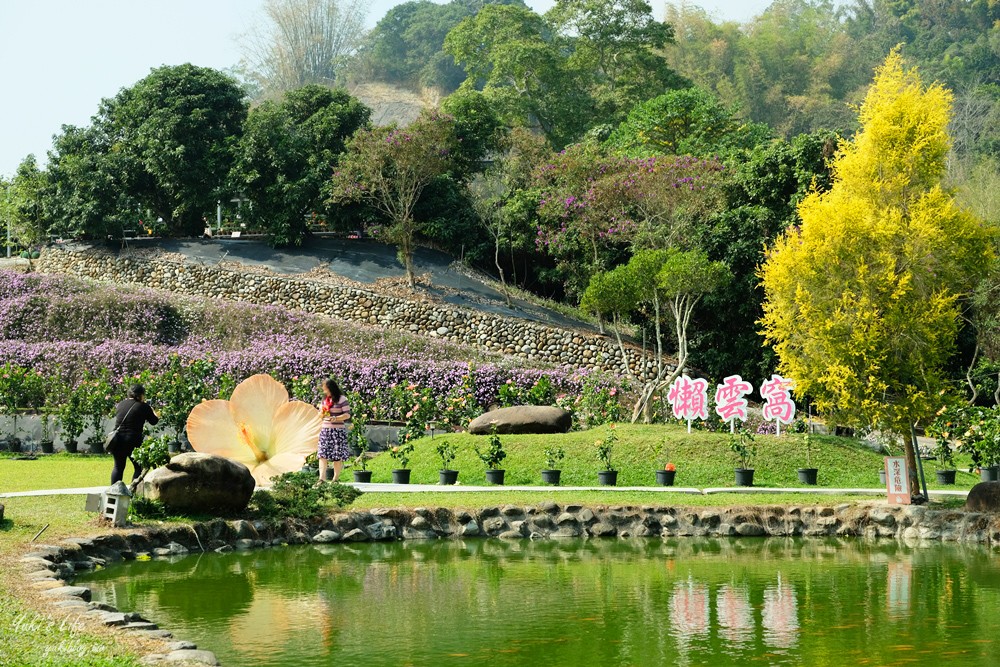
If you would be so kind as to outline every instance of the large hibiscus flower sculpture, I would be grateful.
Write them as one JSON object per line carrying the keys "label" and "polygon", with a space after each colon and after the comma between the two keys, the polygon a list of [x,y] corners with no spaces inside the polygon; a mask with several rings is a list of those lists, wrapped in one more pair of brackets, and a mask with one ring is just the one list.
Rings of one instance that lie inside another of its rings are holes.
{"label": "large hibiscus flower sculpture", "polygon": [[187,434],[194,451],[221,456],[245,464],[250,470],[258,485],[268,484],[272,477],[299,469],[308,454],[315,452],[322,419],[317,408],[300,401],[291,401],[284,386],[269,375],[258,374],[244,380],[235,389],[230,400],[211,400],[202,402],[193,409],[187,420]]}

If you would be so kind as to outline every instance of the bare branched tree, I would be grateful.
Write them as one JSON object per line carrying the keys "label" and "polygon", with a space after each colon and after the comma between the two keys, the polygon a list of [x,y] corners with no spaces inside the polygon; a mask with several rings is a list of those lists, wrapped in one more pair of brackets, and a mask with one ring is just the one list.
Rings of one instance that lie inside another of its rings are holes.
{"label": "bare branched tree", "polygon": [[264,97],[271,96],[309,84],[334,85],[339,71],[347,58],[355,51],[363,35],[368,3],[361,0],[264,0],[262,24],[241,38],[245,69]]}

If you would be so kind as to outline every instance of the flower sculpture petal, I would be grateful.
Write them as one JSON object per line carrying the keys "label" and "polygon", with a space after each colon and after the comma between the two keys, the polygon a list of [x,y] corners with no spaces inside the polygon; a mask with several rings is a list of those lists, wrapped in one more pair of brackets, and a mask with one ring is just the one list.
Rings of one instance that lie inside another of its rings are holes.
{"label": "flower sculpture petal", "polygon": [[303,463],[306,456],[315,450],[322,422],[318,409],[301,401],[290,401],[285,387],[269,375],[259,374],[242,381],[235,389],[230,400],[212,400],[201,403],[192,410],[187,421],[187,434],[192,446],[196,451],[225,457],[248,466],[258,485],[267,484],[272,477],[298,469]]}

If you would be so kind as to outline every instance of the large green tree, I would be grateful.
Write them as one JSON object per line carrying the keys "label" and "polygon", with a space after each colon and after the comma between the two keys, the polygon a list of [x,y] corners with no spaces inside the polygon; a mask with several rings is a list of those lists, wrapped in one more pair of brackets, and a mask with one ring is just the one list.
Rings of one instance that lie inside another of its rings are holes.
{"label": "large green tree", "polygon": [[619,122],[634,105],[656,93],[689,84],[670,69],[660,51],[675,38],[672,26],[655,18],[650,3],[645,0],[557,0],[555,5],[545,16],[564,46],[571,49],[569,67],[586,74],[590,96],[595,102],[599,119],[604,122]]}
{"label": "large green tree", "polygon": [[42,243],[47,234],[47,225],[42,204],[42,197],[45,186],[45,175],[38,167],[35,155],[29,155],[20,163],[14,177],[8,182],[0,178],[0,236],[10,231],[11,241],[14,246],[29,249]]}
{"label": "large green tree", "polygon": [[635,106],[607,140],[606,145],[615,152],[634,157],[657,155],[691,155],[705,157],[742,148],[753,148],[770,138],[771,130],[768,126],[743,120],[734,107],[726,107],[708,92],[698,87],[670,91]]}
{"label": "large green tree", "polygon": [[269,232],[271,244],[278,246],[301,243],[307,231],[307,217],[313,214],[329,218],[333,213],[326,201],[330,178],[349,138],[369,121],[370,110],[343,90],[313,85],[288,92],[281,101],[265,101],[250,111],[236,154],[236,162],[232,175],[232,185],[250,200],[248,217]]}
{"label": "large green tree", "polygon": [[215,207],[217,199],[221,197],[247,111],[243,93],[236,81],[216,70],[186,64],[157,68],[133,86],[122,90],[113,98],[104,101],[94,123],[104,148],[113,155],[125,188],[141,205],[164,219],[172,231],[183,233],[199,233],[203,226],[203,217]]}
{"label": "large green tree", "polygon": [[992,261],[989,233],[983,224],[956,204],[953,193],[942,186],[949,146],[947,129],[952,94],[938,85],[924,86],[916,70],[906,70],[898,53],[892,53],[880,69],[860,111],[861,131],[841,148],[834,162],[832,186],[828,192],[808,195],[798,207],[802,225],[786,232],[773,246],[761,271],[766,297],[762,326],[779,359],[779,368],[797,383],[797,392],[810,396],[819,410],[854,426],[886,430],[903,436],[911,470],[916,466],[909,433],[914,424],[933,415],[944,380],[944,367],[954,349],[959,328],[961,299],[972,292]]}
{"label": "large green tree", "polygon": [[444,47],[467,72],[466,86],[473,87],[482,85],[483,93],[508,124],[537,128],[556,146],[562,147],[583,133],[594,118],[593,100],[587,93],[583,73],[573,66],[553,38],[550,26],[541,16],[524,7],[491,5],[464,21],[448,34]]}
{"label": "large green tree", "polygon": [[454,0],[441,4],[424,0],[413,0],[393,6],[364,38],[359,54],[352,64],[352,77],[359,80],[374,79],[416,87],[429,85],[447,93],[455,91],[465,78],[465,73],[443,49],[446,35],[465,18],[475,15],[485,6],[496,4],[525,6],[522,0]]}
{"label": "large green tree", "polygon": [[635,104],[668,89],[690,85],[669,68],[658,51],[673,38],[670,27],[653,20],[651,7],[643,0],[561,0],[543,17],[521,6],[489,6],[463,21],[447,35],[444,48],[467,71],[466,87],[480,87],[508,123],[538,128],[557,149],[579,139],[591,127],[602,124],[618,124]]}
{"label": "large green tree", "polygon": [[128,160],[120,150],[112,151],[108,136],[94,127],[80,127],[64,125],[60,133],[54,137],[53,146],[48,155],[43,205],[52,233],[63,237],[120,238],[124,230],[137,228],[138,221],[147,217],[135,193],[129,189],[126,179]]}

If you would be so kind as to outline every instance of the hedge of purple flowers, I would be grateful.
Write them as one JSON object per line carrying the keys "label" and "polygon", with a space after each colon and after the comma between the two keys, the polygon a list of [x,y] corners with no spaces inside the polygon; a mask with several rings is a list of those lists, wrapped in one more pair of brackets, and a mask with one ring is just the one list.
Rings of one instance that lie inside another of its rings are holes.
{"label": "hedge of purple flowers", "polygon": [[[406,421],[411,410],[409,394],[423,392],[434,398],[434,408],[443,420],[455,424],[454,405],[463,404],[463,420],[506,398],[532,395],[530,390],[541,382],[560,395],[596,394],[603,406],[616,396],[617,379],[564,369],[523,367],[523,363],[481,356],[471,348],[396,334],[387,337],[379,329],[334,323],[314,316],[278,308],[194,298],[179,298],[155,290],[108,288],[68,278],[0,272],[0,366],[32,370],[37,376],[52,380],[41,405],[22,407],[31,410],[46,406],[58,412],[59,394],[67,395],[99,378],[121,396],[127,384],[140,378],[180,398],[172,408],[179,420],[198,400],[219,394],[255,373],[270,373],[307,401],[317,397],[297,388],[306,377],[314,391],[319,378],[334,377],[362,403],[384,403],[368,414]],[[193,386],[192,391],[174,391],[175,386]]]}

